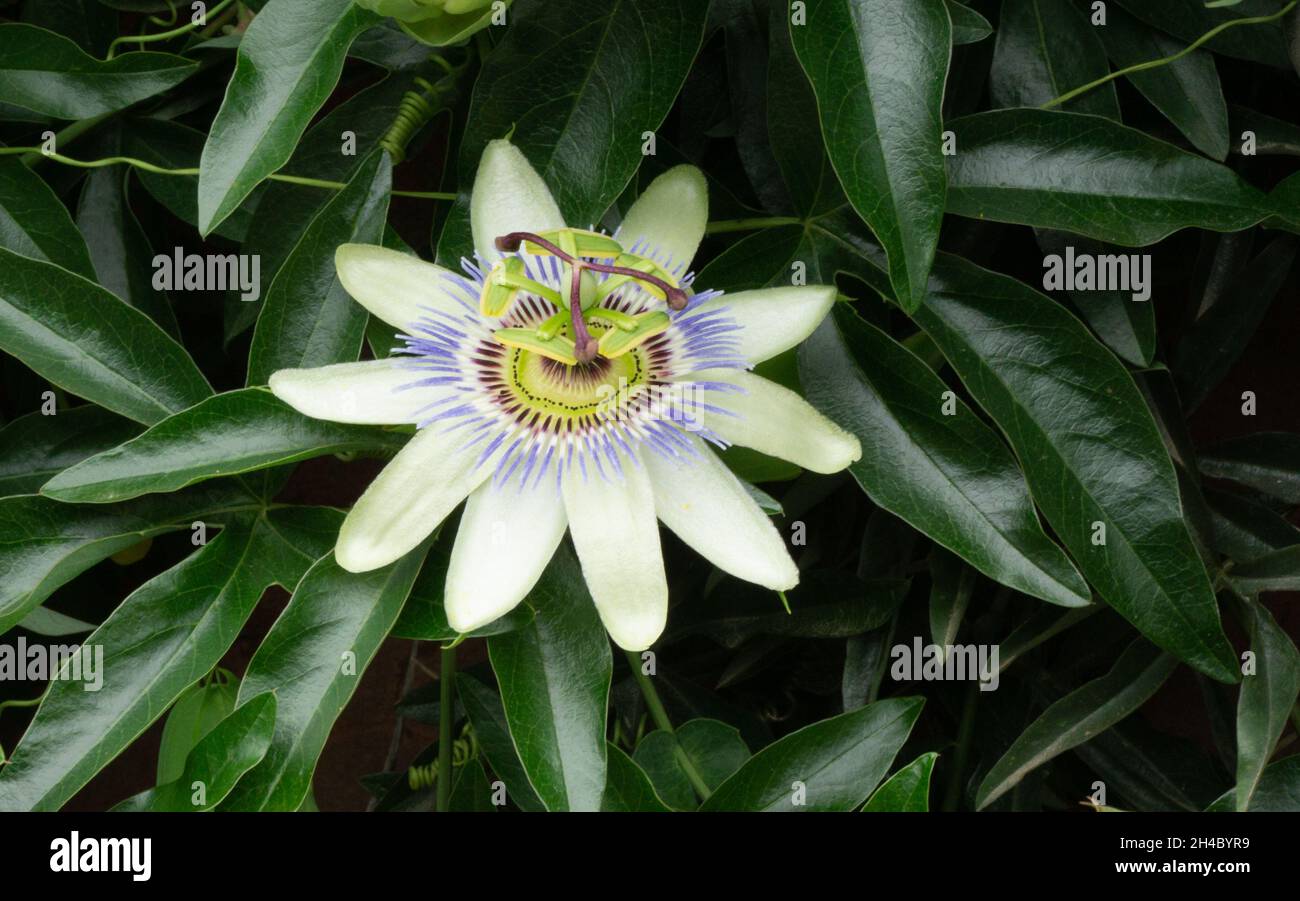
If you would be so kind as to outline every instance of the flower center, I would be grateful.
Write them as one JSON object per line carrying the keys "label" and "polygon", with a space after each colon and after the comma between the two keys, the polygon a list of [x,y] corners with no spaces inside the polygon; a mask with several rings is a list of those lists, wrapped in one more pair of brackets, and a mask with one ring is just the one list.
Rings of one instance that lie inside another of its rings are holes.
{"label": "flower center", "polygon": [[621,394],[624,398],[647,381],[647,364],[642,352],[634,351],[615,358],[598,357],[590,362],[571,366],[523,349],[512,349],[507,356],[509,371],[508,384],[519,400],[532,409],[561,415],[580,416],[610,410]]}
{"label": "flower center", "polygon": [[[509,253],[490,268],[465,261],[465,276],[445,273],[445,286],[462,310],[425,308],[398,353],[406,357],[413,380],[398,390],[411,392],[417,428],[437,428],[482,464],[492,459],[499,483],[519,474],[520,484],[603,471],[617,472],[626,458],[647,451],[678,461],[698,454],[690,435],[722,444],[704,424],[702,415],[724,409],[729,383],[692,374],[745,367],[738,340],[739,326],[715,300],[722,292],[690,290],[691,278],[667,272],[655,249],[636,243],[628,252],[607,235],[565,229],[561,232],[504,237]],[[578,339],[584,337],[597,348],[589,360],[578,359]],[[669,310],[685,300],[690,303],[670,317]]]}

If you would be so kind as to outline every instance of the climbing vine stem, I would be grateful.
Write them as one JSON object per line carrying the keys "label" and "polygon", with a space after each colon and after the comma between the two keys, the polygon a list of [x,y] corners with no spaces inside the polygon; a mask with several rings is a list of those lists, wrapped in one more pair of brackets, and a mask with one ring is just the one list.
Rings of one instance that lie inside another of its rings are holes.
{"label": "climbing vine stem", "polygon": [[438,774],[436,782],[436,812],[445,812],[449,810],[452,785],[454,741],[453,735],[455,694],[454,689],[456,666],[456,649],[453,645],[442,648],[440,652],[440,673],[439,677],[440,693],[438,748]]}
{"label": "climbing vine stem", "polygon": [[222,0],[200,21],[194,21],[163,32],[148,34],[119,36],[110,43],[106,58],[110,60],[115,57],[118,47],[123,44],[143,44],[168,40],[187,34],[200,27],[206,26],[209,17],[217,17],[236,0]]}
{"label": "climbing vine stem", "polygon": [[625,651],[628,663],[636,680],[651,717],[657,727],[673,736],[673,745],[675,758],[690,782],[701,801],[709,799],[711,791],[691,759],[680,745],[668,714],[649,675],[644,672],[641,659],[635,652]]}
{"label": "climbing vine stem", "polygon": [[1204,34],[1180,51],[1169,56],[1132,65],[1112,72],[1105,76],[1071,90],[1042,105],[1041,109],[1050,109],[1061,105],[1104,84],[1124,76],[1170,64],[1191,53],[1224,31],[1233,27],[1242,25],[1263,24],[1277,20],[1283,17],[1296,7],[1299,0],[1292,0],[1287,5],[1274,14],[1236,19],[1222,23]]}

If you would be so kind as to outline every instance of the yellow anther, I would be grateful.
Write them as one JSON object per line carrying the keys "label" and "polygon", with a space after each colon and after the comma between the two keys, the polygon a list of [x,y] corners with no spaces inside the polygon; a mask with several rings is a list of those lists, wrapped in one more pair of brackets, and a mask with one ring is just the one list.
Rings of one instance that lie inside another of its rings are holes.
{"label": "yellow anther", "polygon": [[[623,253],[623,247],[616,241],[607,235],[592,231],[566,228],[548,232],[541,232],[536,236],[553,244],[572,257],[592,259],[614,259]],[[550,250],[525,239],[524,250],[528,253],[542,255],[552,255]]]}
{"label": "yellow anther", "polygon": [[615,328],[607,330],[599,339],[599,351],[603,356],[612,359],[629,352],[651,338],[666,331],[671,326],[671,320],[667,313],[659,311],[637,315],[635,327],[631,329]]}
{"label": "yellow anther", "polygon": [[539,336],[537,328],[505,328],[493,333],[496,340],[505,346],[529,351],[567,365],[574,365],[578,362],[575,343],[567,337],[556,335],[546,338]]}
{"label": "yellow anther", "polygon": [[557,305],[563,304],[560,295],[553,289],[529,278],[524,260],[517,256],[508,256],[496,264],[485,279],[480,298],[480,311],[484,316],[499,317],[505,314],[521,290],[537,295]]}
{"label": "yellow anther", "polygon": [[[614,260],[613,265],[634,270],[659,279],[676,288],[680,286],[678,279],[651,259],[631,254],[622,254]],[[615,274],[601,283],[600,290],[601,299],[605,298],[633,279],[631,275]],[[667,300],[667,296],[663,289],[652,282],[638,280],[637,283],[649,293],[661,300]]]}

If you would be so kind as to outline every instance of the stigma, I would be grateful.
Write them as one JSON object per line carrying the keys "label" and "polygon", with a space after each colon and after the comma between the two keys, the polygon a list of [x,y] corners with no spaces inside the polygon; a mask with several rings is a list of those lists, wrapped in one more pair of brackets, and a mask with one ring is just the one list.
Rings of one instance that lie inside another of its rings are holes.
{"label": "stigma", "polygon": [[[495,247],[506,255],[485,276],[480,297],[480,311],[485,317],[504,318],[521,295],[531,295],[552,305],[557,311],[535,327],[507,327],[496,330],[493,337],[503,346],[524,350],[572,367],[591,363],[598,357],[616,359],[670,328],[672,320],[665,310],[652,308],[626,313],[616,301],[621,293],[644,292],[676,312],[685,309],[690,298],[678,278],[649,257],[627,251],[612,237],[593,231],[565,228],[541,233],[515,232],[497,237]],[[537,258],[542,269],[549,263],[553,278],[548,283],[533,276],[524,256]]]}

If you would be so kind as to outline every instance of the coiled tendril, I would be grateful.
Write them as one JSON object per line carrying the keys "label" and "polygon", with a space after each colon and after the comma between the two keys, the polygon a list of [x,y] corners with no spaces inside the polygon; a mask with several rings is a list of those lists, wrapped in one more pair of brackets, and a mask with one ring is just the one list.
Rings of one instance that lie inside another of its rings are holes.
{"label": "coiled tendril", "polygon": [[[453,769],[459,768],[478,757],[479,747],[476,736],[468,722],[463,728],[459,737],[453,744]],[[438,775],[438,762],[436,759],[425,765],[413,765],[407,770],[408,785],[413,792],[432,788],[436,783]]]}
{"label": "coiled tendril", "polygon": [[[438,87],[423,77],[416,77],[413,82],[419,90],[409,90],[402,97],[395,119],[379,143],[389,154],[394,165],[404,161],[406,147],[413,135],[440,111]],[[452,74],[455,70],[448,61],[439,56],[432,56],[432,60],[444,69],[447,74]]]}

